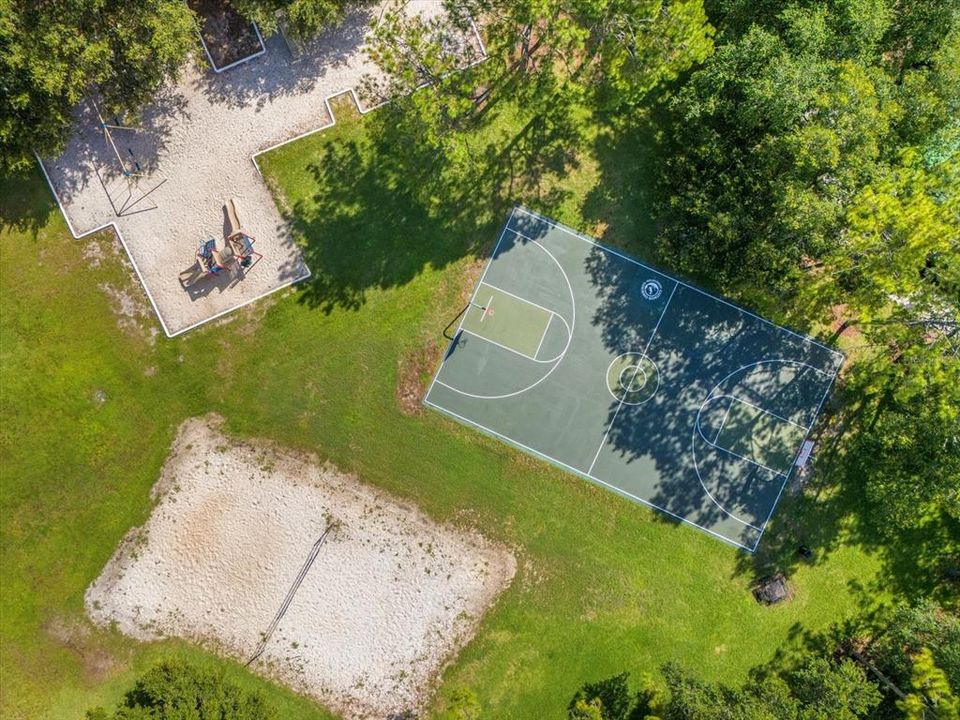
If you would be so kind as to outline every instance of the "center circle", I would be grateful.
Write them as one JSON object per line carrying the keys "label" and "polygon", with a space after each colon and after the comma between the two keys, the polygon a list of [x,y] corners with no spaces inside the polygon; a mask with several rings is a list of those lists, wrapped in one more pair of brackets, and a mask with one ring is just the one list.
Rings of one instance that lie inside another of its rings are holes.
{"label": "center circle", "polygon": [[652,359],[642,353],[632,352],[623,353],[612,360],[607,370],[606,377],[607,389],[617,402],[628,405],[640,405],[650,400],[656,393],[659,387],[659,371]]}
{"label": "center circle", "polygon": [[624,392],[635,392],[641,390],[647,381],[647,374],[640,365],[629,365],[620,372],[619,385]]}

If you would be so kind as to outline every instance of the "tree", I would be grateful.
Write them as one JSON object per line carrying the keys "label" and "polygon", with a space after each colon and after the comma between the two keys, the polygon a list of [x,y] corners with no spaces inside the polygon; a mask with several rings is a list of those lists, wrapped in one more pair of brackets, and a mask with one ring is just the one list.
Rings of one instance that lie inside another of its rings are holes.
{"label": "tree", "polygon": [[176,75],[187,53],[196,45],[196,19],[182,0],[148,0],[132,3],[121,0],[71,0],[54,3],[0,1],[0,168],[19,168],[32,161],[34,151],[44,155],[57,154],[69,136],[74,108],[86,94],[96,91],[111,114],[137,110],[165,80]]}
{"label": "tree", "polygon": [[[663,250],[681,269],[692,271],[709,266],[715,282],[723,287],[746,282],[789,289],[801,278],[797,268],[811,259],[820,260],[838,249],[856,217],[852,206],[865,200],[864,189],[888,181],[911,156],[902,152],[912,145],[946,158],[958,149],[955,130],[960,86],[957,56],[960,13],[956,0],[945,3],[841,0],[786,5],[733,0],[719,3],[721,45],[702,67],[694,71],[669,102],[658,191]],[[943,21],[936,31],[924,30],[924,45],[914,53],[907,31],[924,7]],[[910,54],[910,63],[901,63],[895,52]],[[934,4],[949,6],[949,11],[932,10]],[[896,268],[886,265],[886,275],[895,276]],[[911,216],[902,214],[902,224],[909,224]]]}
{"label": "tree", "polygon": [[931,352],[922,342],[903,351],[889,369],[874,372],[882,384],[873,417],[860,431],[849,452],[851,474],[864,482],[873,520],[885,532],[891,534],[920,525],[927,519],[945,513],[960,519],[960,370],[957,355]]}
{"label": "tree", "polygon": [[[445,13],[428,19],[394,5],[384,13],[371,39],[370,54],[382,71],[382,77],[368,79],[364,89],[367,98],[392,100],[380,119],[392,146],[407,148],[405,175],[419,179],[415,186],[425,205],[450,196],[451,188],[473,188],[473,196],[496,194],[508,186],[512,195],[540,189],[539,180],[549,172],[561,172],[575,160],[585,125],[583,118],[601,104],[607,107],[628,107],[653,87],[678,74],[709,52],[711,31],[703,13],[702,0],[663,3],[658,0],[607,0],[571,3],[558,0],[448,0]],[[484,134],[507,114],[510,127],[520,127],[514,138]],[[479,22],[488,56],[482,63],[472,19]]]}
{"label": "tree", "polygon": [[651,717],[651,707],[655,698],[653,691],[647,686],[635,693],[631,692],[629,685],[629,674],[624,672],[604,680],[584,684],[576,693],[568,706],[568,720],[643,720]]}
{"label": "tree", "polygon": [[814,658],[793,674],[794,694],[804,707],[802,717],[836,720],[854,720],[867,716],[870,711],[878,705],[882,697],[876,685],[868,680],[860,666],[847,659],[835,664],[823,658]]}
{"label": "tree", "polygon": [[822,269],[811,277],[803,293],[817,297],[822,314],[825,307],[843,305],[848,319],[875,350],[862,358],[849,379],[849,387],[860,403],[862,421],[847,460],[851,476],[864,482],[874,518],[880,527],[896,533],[942,511],[960,518],[960,270],[960,199],[960,154],[929,167],[915,149],[902,152],[897,166],[882,169],[873,182],[857,192],[848,209],[844,237],[825,258]]}
{"label": "tree", "polygon": [[930,650],[924,648],[913,657],[912,684],[913,691],[903,700],[897,703],[898,707],[905,712],[906,720],[960,720],[960,698],[953,693],[944,671],[936,666],[933,655]]}
{"label": "tree", "polygon": [[286,22],[287,29],[302,39],[309,38],[324,29],[337,24],[342,21],[346,12],[350,8],[371,4],[372,0],[366,0],[359,3],[342,0],[233,0],[232,5],[247,17],[256,22],[264,31],[271,32],[278,28],[278,20],[282,16]]}
{"label": "tree", "polygon": [[838,664],[819,658],[810,658],[802,667],[787,677],[772,674],[762,679],[750,681],[738,689],[702,681],[677,665],[665,665],[663,672],[670,696],[663,713],[664,720],[856,720],[869,717],[881,700],[880,692],[859,667],[847,660]]}
{"label": "tree", "polygon": [[167,660],[160,663],[139,678],[122,703],[110,714],[101,707],[87,711],[87,720],[188,720],[204,718],[216,718],[220,720],[276,720],[278,716],[275,710],[269,706],[262,694],[244,690],[218,673],[195,666],[180,660]]}
{"label": "tree", "polygon": [[913,604],[900,606],[884,624],[883,632],[872,639],[867,650],[870,660],[899,686],[905,689],[911,685],[911,676],[913,669],[913,658],[925,649],[931,653],[937,666],[945,673],[948,682],[955,688],[960,686],[960,618],[932,601],[927,600]]}
{"label": "tree", "polygon": [[462,20],[473,17],[482,22],[490,58],[484,80],[494,87],[541,95],[555,88],[557,82],[576,82],[609,105],[618,106],[634,104],[650,90],[663,82],[671,79],[708,55],[712,48],[712,28],[707,22],[701,0],[678,0],[668,3],[658,0],[601,0],[597,2],[554,0],[450,0],[447,4],[448,16]]}

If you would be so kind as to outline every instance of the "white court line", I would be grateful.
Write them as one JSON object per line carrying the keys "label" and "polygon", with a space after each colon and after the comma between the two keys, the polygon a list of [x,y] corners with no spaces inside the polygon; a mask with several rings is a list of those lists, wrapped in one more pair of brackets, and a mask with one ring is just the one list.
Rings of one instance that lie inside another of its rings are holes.
{"label": "white court line", "polygon": [[508,346],[504,345],[485,336],[475,333],[468,329],[464,328],[461,332],[465,334],[490,343],[493,345],[518,355],[534,362],[544,364],[548,364],[556,360],[555,358],[550,360],[538,360],[534,357]]}
{"label": "white court line", "polygon": [[546,324],[542,335],[540,341],[534,354],[534,360],[538,357],[544,341],[548,331],[554,315],[552,312]]}
{"label": "white court line", "polygon": [[735,452],[729,449],[711,442],[703,433],[702,428],[699,422],[699,412],[696,422],[696,428],[697,432],[700,436],[709,446],[738,458],[746,462],[753,464],[776,475],[787,476],[788,472],[779,471],[765,465],[751,458],[746,457]]}
{"label": "white court line", "polygon": [[802,450],[803,444],[809,437],[810,432],[815,424],[821,412],[823,404],[828,396],[835,380],[842,366],[842,362],[836,369],[821,398],[816,411],[804,437],[790,470],[786,476],[766,518],[761,526],[760,535],[750,552],[755,552],[764,533],[767,525],[779,501],[783,491],[795,469],[796,463],[796,458]]}
{"label": "white court line", "polygon": [[565,232],[581,240],[657,274],[667,278],[681,285],[733,308],[743,313],[819,347],[826,350],[841,360],[841,365],[845,358],[845,354],[827,346],[814,339],[777,324],[718,296],[703,290],[642,263],[637,260],[595,240],[526,208],[519,205],[516,209],[542,222]]}
{"label": "white court line", "polygon": [[786,423],[802,429],[807,429],[807,425],[802,425],[760,406],[733,395],[724,393],[707,399],[712,400],[723,398],[729,398],[736,402],[747,405]]}
{"label": "white court line", "polygon": [[[527,386],[515,391],[498,395],[479,395],[462,390],[447,384],[442,385],[447,388],[462,395],[476,399],[493,400],[504,399],[516,396],[529,391],[547,379],[556,369],[566,354],[572,342],[574,329],[576,325],[576,303],[570,280],[562,266],[553,254],[537,241],[532,242],[545,253],[557,267],[563,277],[568,289],[571,305],[571,323],[567,325],[566,320],[560,315],[555,313],[556,317],[567,326],[568,336],[564,349],[553,359],[536,362],[555,363],[552,368],[539,379]],[[441,372],[449,352],[449,348],[434,377],[435,382]],[[474,292],[476,295],[486,273],[486,268]],[[424,402],[429,395],[433,384],[424,397]],[[509,228],[505,227],[500,240]],[[495,258],[491,258],[488,268]],[[463,322],[461,318],[461,329]],[[458,329],[458,333],[463,330]]]}
{"label": "white court line", "polygon": [[[485,285],[490,288],[505,294],[548,313],[559,315],[556,311],[550,309],[536,303],[524,297],[504,289],[489,282],[481,280],[481,284]],[[538,245],[542,247],[540,243],[536,241],[531,241]]]}
{"label": "white court line", "polygon": [[713,444],[716,445],[717,442],[722,431],[731,409],[733,405],[734,398],[730,396],[731,401],[728,405],[722,419],[714,438]]}
{"label": "white court line", "polygon": [[715,531],[700,525],[686,518],[592,475],[523,444],[505,435],[428,400],[424,399],[425,404],[464,423],[498,438],[519,449],[603,486],[620,495],[668,515],[684,524],[694,527],[731,545],[753,553],[754,549]]}
{"label": "white court line", "polygon": [[[468,302],[468,311],[470,303],[474,302],[478,291],[489,268],[495,258],[501,243],[507,232],[509,224],[513,218],[516,207],[511,212],[504,226],[478,282]],[[453,345],[457,341],[462,330],[462,326],[466,318],[466,312],[465,310],[459,321],[457,330],[453,335],[453,339],[448,343],[441,361],[434,375],[433,380],[424,397],[423,403],[429,395],[444,365]]]}
{"label": "white court line", "polygon": [[481,325],[482,324],[492,304],[494,297],[492,294],[487,304],[488,305],[484,306],[480,321]]}
{"label": "white court line", "polygon": [[[587,472],[591,473],[600,453],[607,441],[610,432],[624,403],[626,395],[620,401],[618,406],[608,426],[606,431]],[[640,357],[646,356],[648,350],[653,340],[676,291],[678,284],[675,284],[667,301],[650,336]],[[631,381],[636,378],[637,371],[635,371]]]}

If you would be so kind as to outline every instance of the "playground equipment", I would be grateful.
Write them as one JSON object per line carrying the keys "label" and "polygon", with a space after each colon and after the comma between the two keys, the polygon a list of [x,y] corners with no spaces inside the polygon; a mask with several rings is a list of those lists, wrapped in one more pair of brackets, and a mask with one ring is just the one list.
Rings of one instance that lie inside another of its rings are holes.
{"label": "playground equipment", "polygon": [[95,100],[91,97],[89,101],[97,117],[105,142],[119,165],[120,190],[115,189],[118,184],[115,177],[106,176],[98,170],[98,174],[116,215],[120,216],[158,208],[155,203],[147,207],[136,207],[166,182],[167,178],[157,171],[147,171],[142,167],[131,146],[126,146],[126,157],[117,144],[117,140],[114,136],[114,132],[133,133],[139,132],[136,128],[120,124],[119,118],[112,123],[106,121]]}

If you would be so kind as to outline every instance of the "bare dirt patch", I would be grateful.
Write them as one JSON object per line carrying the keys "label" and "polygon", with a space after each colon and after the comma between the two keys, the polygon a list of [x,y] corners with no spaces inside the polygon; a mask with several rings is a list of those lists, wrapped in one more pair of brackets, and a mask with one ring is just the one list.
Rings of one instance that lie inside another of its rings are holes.
{"label": "bare dirt patch", "polygon": [[101,683],[109,677],[115,668],[125,666],[126,661],[115,656],[99,643],[88,621],[75,618],[54,617],[43,624],[44,633],[58,644],[66,648],[80,659],[84,680],[91,684]]}
{"label": "bare dirt patch", "polygon": [[[455,276],[459,281],[458,293],[452,306],[442,302],[433,303],[434,310],[428,314],[423,323],[418,342],[398,359],[396,398],[402,413],[406,415],[415,415],[421,413],[423,408],[421,400],[425,396],[430,379],[446,347],[447,339],[437,330],[451,321],[451,308],[455,308],[455,312],[466,305],[486,262],[486,258],[477,258],[467,264],[461,274]],[[449,292],[445,280],[436,294],[438,298],[446,298]]]}
{"label": "bare dirt patch", "polygon": [[130,289],[116,287],[110,283],[105,282],[98,284],[98,288],[110,299],[111,308],[117,319],[117,325],[125,333],[134,337],[142,337],[152,344],[156,341],[157,329],[152,326],[152,314],[150,306],[140,286],[131,285]]}
{"label": "bare dirt patch", "polygon": [[[515,575],[516,563],[510,552],[473,532],[437,524],[412,507],[312,459],[260,442],[243,443],[222,435],[214,418],[185,421],[154,491],[158,504],[145,526],[130,533],[86,595],[86,609],[97,625],[115,624],[121,632],[144,641],[173,635],[186,638],[244,663],[253,655],[299,574],[303,580],[253,668],[298,690],[351,718],[383,717],[424,707],[443,668],[473,634],[480,618]],[[331,524],[335,525],[304,576],[302,570],[314,544]]]}

